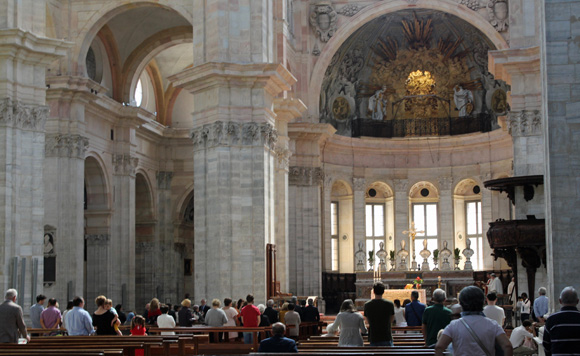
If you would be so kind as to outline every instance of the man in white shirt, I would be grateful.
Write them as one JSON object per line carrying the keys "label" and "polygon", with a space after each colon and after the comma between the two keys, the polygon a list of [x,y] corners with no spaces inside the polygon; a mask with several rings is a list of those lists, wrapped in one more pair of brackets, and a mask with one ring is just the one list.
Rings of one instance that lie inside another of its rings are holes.
{"label": "man in white shirt", "polygon": [[524,320],[522,325],[515,328],[512,332],[510,337],[510,341],[514,349],[513,355],[525,354],[529,354],[533,350],[523,345],[526,339],[532,339],[535,335],[535,330],[533,329],[531,321],[527,320]]}
{"label": "man in white shirt", "polygon": [[488,293],[491,292],[496,292],[496,294],[503,294],[503,287],[501,281],[496,277],[495,273],[490,273],[491,279],[489,283],[489,288]]}
{"label": "man in white shirt", "polygon": [[[159,328],[175,328],[176,324],[175,321],[172,316],[168,314],[169,310],[169,308],[166,304],[162,304],[160,308],[162,314],[158,316],[157,320],[157,324]],[[175,333],[174,332],[164,331],[166,332],[161,332],[161,335],[175,335]]]}
{"label": "man in white shirt", "polygon": [[483,311],[484,315],[488,318],[496,321],[502,328],[505,320],[505,313],[503,308],[496,306],[497,298],[497,294],[494,292],[490,292],[487,296],[487,303],[488,305],[484,307]]}

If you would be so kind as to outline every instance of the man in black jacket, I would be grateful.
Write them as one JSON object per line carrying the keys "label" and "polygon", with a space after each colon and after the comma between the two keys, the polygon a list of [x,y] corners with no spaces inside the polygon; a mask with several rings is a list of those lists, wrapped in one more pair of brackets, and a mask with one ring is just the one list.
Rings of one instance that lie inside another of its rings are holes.
{"label": "man in black jacket", "polygon": [[277,310],[273,309],[274,301],[271,299],[267,301],[267,306],[263,314],[267,316],[271,324],[277,323],[279,320],[279,313]]}

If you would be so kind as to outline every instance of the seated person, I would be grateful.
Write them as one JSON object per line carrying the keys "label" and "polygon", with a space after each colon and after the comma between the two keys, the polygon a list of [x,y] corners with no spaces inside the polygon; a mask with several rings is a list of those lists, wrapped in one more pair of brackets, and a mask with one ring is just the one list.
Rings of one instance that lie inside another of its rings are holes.
{"label": "seated person", "polygon": [[530,320],[524,320],[521,326],[516,327],[512,332],[510,337],[510,341],[513,347],[514,351],[513,355],[524,354],[528,354],[535,350],[527,346],[532,346],[533,342],[531,342],[534,336],[531,332],[535,333]]}
{"label": "seated person", "polygon": [[279,322],[272,325],[272,337],[261,341],[258,352],[275,352],[294,353],[298,352],[295,341],[291,339],[284,337],[285,332],[286,328],[284,324]]}

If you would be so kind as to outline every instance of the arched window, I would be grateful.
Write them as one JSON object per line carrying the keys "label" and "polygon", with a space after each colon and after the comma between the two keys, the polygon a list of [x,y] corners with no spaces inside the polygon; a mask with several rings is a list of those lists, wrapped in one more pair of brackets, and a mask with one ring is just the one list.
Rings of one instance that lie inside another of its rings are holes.
{"label": "arched window", "polygon": [[[438,203],[439,199],[438,192],[434,185],[428,182],[418,182],[410,189],[411,219],[415,224],[415,228],[417,232],[413,248],[416,258],[417,264],[420,265],[423,260],[420,256],[420,252],[425,248],[425,241],[427,242],[426,247],[432,254],[435,249],[438,249],[439,243],[439,214]],[[433,270],[434,266],[432,258],[428,258],[429,268]]]}
{"label": "arched window", "polygon": [[465,239],[469,239],[471,243],[470,246],[473,251],[474,249],[474,254],[471,258],[472,266],[474,270],[483,270],[483,237],[481,188],[475,180],[471,179],[465,179],[458,183],[454,191],[455,219],[455,226],[457,241],[461,245],[465,244]]}
{"label": "arched window", "polygon": [[135,93],[135,98],[134,96],[135,104],[138,108],[139,107],[141,106],[143,98],[143,89],[141,79],[139,79],[136,86]]}
{"label": "arched window", "polygon": [[387,233],[392,235],[391,230],[393,225],[392,220],[387,218],[393,215],[393,193],[391,189],[387,184],[380,182],[375,182],[367,188],[365,196],[365,212],[366,252],[368,257],[370,250],[376,256],[374,267],[375,270],[380,261],[376,254],[381,248],[381,241],[383,244],[383,248],[388,254],[389,246],[386,239]]}

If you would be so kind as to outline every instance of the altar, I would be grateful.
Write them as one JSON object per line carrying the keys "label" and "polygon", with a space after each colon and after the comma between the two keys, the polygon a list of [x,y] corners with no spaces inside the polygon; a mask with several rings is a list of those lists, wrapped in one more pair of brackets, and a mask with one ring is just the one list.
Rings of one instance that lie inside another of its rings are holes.
{"label": "altar", "polygon": [[[445,290],[448,298],[457,298],[460,291],[467,286],[473,285],[473,271],[458,270],[460,271],[398,271],[377,273],[372,271],[368,272],[357,272],[355,285],[356,287],[356,296],[355,305],[360,311],[364,307],[364,303],[373,298],[372,287],[376,282],[380,281],[385,285],[386,289],[383,298],[390,300],[398,299],[403,303],[404,299],[410,299],[410,295],[413,290],[419,291],[419,301],[423,303],[430,301],[434,290],[440,285],[441,289]],[[419,276],[423,281],[421,289],[403,289],[407,284],[411,284]]]}

